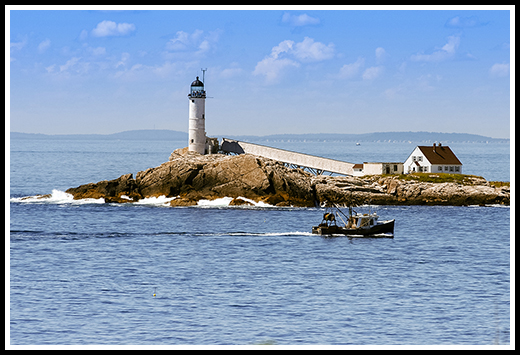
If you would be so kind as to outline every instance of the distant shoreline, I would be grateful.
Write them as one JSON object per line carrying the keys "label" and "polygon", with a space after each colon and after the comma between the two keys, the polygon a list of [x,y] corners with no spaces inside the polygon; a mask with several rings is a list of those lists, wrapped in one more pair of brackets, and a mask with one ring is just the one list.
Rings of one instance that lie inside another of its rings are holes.
{"label": "distant shoreline", "polygon": [[[480,143],[510,143],[510,138],[495,138],[472,134],[459,133],[426,132],[421,131],[417,132],[379,132],[359,134],[335,134],[331,133],[305,134],[281,134],[260,136],[248,135],[226,135],[230,138],[254,142],[278,142],[282,141],[295,142],[322,142],[326,141],[369,142],[425,142],[430,143],[434,142],[451,143],[455,142]],[[132,130],[109,134],[58,134],[56,135],[14,132],[10,132],[10,139],[34,139],[57,140],[188,140],[188,132],[169,130]]]}

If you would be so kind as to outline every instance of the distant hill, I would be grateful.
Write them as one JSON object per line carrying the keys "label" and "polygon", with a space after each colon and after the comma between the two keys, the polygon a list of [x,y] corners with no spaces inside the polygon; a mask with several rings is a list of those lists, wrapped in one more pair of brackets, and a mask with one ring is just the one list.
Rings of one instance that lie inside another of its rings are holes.
{"label": "distant hill", "polygon": [[187,140],[189,135],[185,132],[169,130],[133,130],[131,131],[127,131],[111,134],[83,134],[61,135],[34,134],[14,132],[10,132],[10,139],[42,139],[65,140],[170,140],[174,141],[179,140]]}
{"label": "distant hill", "polygon": [[[510,139],[497,138],[493,138],[480,135],[460,133],[420,132],[374,132],[376,133],[356,134],[339,134],[329,133],[307,134],[282,134],[261,136],[245,135],[226,135],[227,138],[253,142],[300,141],[314,142],[333,141],[368,142],[423,142],[427,143],[440,142],[444,143],[459,142],[479,142],[502,143],[509,143]],[[188,133],[179,131],[167,130],[133,130],[110,134],[84,134],[62,135],[31,134],[27,133],[10,132],[11,139],[43,139],[66,140],[172,140],[170,141],[188,140]]]}
{"label": "distant hill", "polygon": [[397,142],[423,142],[427,143],[440,142],[444,143],[457,142],[482,142],[509,143],[509,139],[495,138],[472,134],[458,133],[422,132],[374,132],[376,133],[356,134],[337,134],[329,133],[307,134],[287,134],[260,136],[230,136],[226,138],[255,142],[298,141],[316,142],[331,141],[366,142],[382,142],[386,141]]}

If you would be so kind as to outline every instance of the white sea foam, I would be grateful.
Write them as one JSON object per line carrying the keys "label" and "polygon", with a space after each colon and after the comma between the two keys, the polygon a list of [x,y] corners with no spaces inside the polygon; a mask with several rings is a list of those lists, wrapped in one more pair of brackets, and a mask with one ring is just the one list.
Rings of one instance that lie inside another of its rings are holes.
{"label": "white sea foam", "polygon": [[[197,203],[198,206],[203,207],[228,207],[233,199],[232,197],[224,197],[219,199],[211,200],[199,200]],[[276,207],[274,206],[261,201],[259,202],[255,202],[254,200],[248,199],[244,197],[238,197],[236,198],[247,202],[256,207]],[[241,206],[236,206],[239,207],[243,207]],[[248,207],[250,206],[245,206]]]}
{"label": "white sea foam", "polygon": [[161,206],[169,206],[170,202],[176,198],[178,197],[173,197],[169,198],[163,195],[162,196],[156,197],[150,197],[142,199],[138,201],[134,203],[138,205]]}
{"label": "white sea foam", "polygon": [[237,197],[237,199],[240,199],[250,203],[256,207],[273,207],[275,206],[266,203],[262,201],[256,202],[253,200],[242,197]]}
{"label": "white sea foam", "polygon": [[11,202],[26,203],[37,203],[42,204],[46,203],[55,204],[100,204],[105,202],[104,198],[96,199],[91,198],[75,200],[72,195],[60,190],[53,189],[51,195],[39,195],[23,197],[15,198],[10,199]]}
{"label": "white sea foam", "polygon": [[[10,202],[20,203],[51,204],[70,204],[74,205],[87,204],[100,204],[105,203],[104,198],[95,199],[91,198],[81,199],[75,200],[71,194],[59,190],[53,189],[51,194],[47,195],[40,195],[12,198],[10,198]],[[167,197],[163,195],[158,197],[151,197],[145,198],[132,203],[138,205],[156,206],[163,207],[169,207],[171,201],[178,197]],[[197,206],[205,208],[211,208],[228,207],[233,199],[232,197],[225,197],[213,200],[199,200]],[[261,201],[259,202],[243,197],[238,197],[236,198],[250,203],[252,205],[236,206],[238,208],[245,208],[258,207],[263,208],[276,207]],[[131,200],[131,198],[125,195],[121,195],[121,199]]]}
{"label": "white sea foam", "polygon": [[224,197],[219,199],[211,200],[199,200],[197,203],[198,206],[205,207],[224,207],[229,206],[230,202],[234,199],[230,197]]}

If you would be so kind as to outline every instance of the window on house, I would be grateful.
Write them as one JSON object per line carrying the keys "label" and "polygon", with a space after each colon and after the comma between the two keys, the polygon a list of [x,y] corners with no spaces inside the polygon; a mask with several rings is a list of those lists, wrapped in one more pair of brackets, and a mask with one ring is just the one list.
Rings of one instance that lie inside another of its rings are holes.
{"label": "window on house", "polygon": [[428,168],[426,165],[424,168],[423,166],[423,171],[426,172],[428,172]]}
{"label": "window on house", "polygon": [[398,170],[398,166],[396,165],[394,165],[394,170],[393,168],[394,172]]}
{"label": "window on house", "polygon": [[444,169],[446,171],[448,171],[449,167],[448,169],[448,166],[445,166]]}
{"label": "window on house", "polygon": [[415,161],[416,161],[416,156],[412,156],[412,160]]}
{"label": "window on house", "polygon": [[456,172],[459,172],[460,170],[458,166],[456,166],[455,169]]}
{"label": "window on house", "polygon": [[442,166],[438,166],[438,171],[442,171],[442,169],[443,171]]}
{"label": "window on house", "polygon": [[417,159],[418,161],[422,161],[422,156],[418,156]]}
{"label": "window on house", "polygon": [[450,166],[450,172],[453,172],[454,171],[454,167],[452,166]]}

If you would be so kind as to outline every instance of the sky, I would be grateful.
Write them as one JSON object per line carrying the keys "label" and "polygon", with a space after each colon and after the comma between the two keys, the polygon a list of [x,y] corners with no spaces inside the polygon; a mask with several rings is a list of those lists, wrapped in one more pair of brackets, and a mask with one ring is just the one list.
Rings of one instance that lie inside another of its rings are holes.
{"label": "sky", "polygon": [[269,10],[215,7],[209,10],[179,7],[169,7],[151,11],[141,7],[83,8],[79,10],[58,10],[54,7],[28,8],[9,6],[6,11],[6,57],[6,110],[10,132],[56,134],[108,134],[130,130],[151,129],[188,130],[188,93],[191,82],[205,70],[206,108],[206,130],[208,136],[322,133],[360,133],[402,131],[421,131],[478,134],[495,138],[509,138],[514,112],[510,99],[514,86],[514,61],[511,57],[511,35],[514,31],[514,7],[448,8],[444,10],[402,10],[392,7],[381,10],[359,10],[355,7],[341,7],[318,10],[314,7],[276,7]]}

